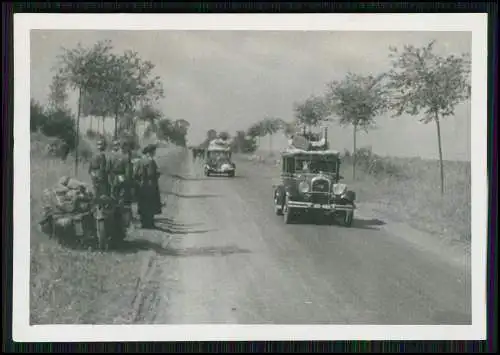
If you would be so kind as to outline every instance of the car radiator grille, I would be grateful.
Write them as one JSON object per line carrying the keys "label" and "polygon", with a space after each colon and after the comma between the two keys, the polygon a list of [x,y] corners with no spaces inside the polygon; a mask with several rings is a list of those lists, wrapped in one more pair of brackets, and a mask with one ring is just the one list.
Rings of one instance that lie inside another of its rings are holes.
{"label": "car radiator grille", "polygon": [[318,180],[313,181],[312,186],[312,191],[315,192],[321,192],[325,193],[329,192],[329,181],[327,180],[320,179]]}

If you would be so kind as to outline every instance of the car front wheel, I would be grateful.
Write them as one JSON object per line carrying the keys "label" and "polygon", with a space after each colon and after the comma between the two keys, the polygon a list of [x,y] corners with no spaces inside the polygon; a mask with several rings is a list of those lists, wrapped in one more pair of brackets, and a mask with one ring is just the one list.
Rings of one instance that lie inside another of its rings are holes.
{"label": "car front wheel", "polygon": [[354,212],[345,212],[345,213],[343,221],[344,226],[349,227],[351,227],[353,222],[354,217],[353,219]]}
{"label": "car front wheel", "polygon": [[289,208],[288,203],[287,201],[286,201],[283,207],[283,211],[282,211],[284,218],[285,225],[286,224],[291,224],[293,220],[293,209]]}
{"label": "car front wheel", "polygon": [[280,206],[277,196],[276,198],[275,196],[274,201],[274,206],[275,214],[279,216],[283,215],[283,210],[282,206]]}

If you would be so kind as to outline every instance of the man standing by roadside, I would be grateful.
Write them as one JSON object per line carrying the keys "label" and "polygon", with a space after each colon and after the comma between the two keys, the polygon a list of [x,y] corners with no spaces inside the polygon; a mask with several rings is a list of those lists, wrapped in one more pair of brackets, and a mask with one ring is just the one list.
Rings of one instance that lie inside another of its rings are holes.
{"label": "man standing by roadside", "polygon": [[89,166],[88,172],[91,178],[95,195],[96,197],[100,197],[103,195],[108,196],[110,193],[109,179],[108,172],[108,158],[105,151],[106,147],[106,143],[104,139],[100,139],[97,144],[98,153],[92,157]]}
{"label": "man standing by roadside", "polygon": [[160,214],[162,211],[162,206],[158,183],[159,175],[158,166],[154,158],[156,151],[156,145],[150,144],[143,149],[144,156],[140,163],[136,172],[136,177],[138,181],[138,212],[140,216],[141,222],[143,228],[154,228],[154,215]]}

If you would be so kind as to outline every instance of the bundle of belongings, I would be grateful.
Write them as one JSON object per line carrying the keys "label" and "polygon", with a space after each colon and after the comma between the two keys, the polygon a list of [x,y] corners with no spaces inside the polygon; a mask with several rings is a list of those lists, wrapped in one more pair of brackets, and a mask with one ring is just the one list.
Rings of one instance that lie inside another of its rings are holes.
{"label": "bundle of belongings", "polygon": [[59,181],[57,185],[51,188],[45,189],[43,198],[45,215],[52,214],[70,214],[81,213],[89,211],[91,208],[93,197],[92,191],[88,185],[78,180],[63,176]]}
{"label": "bundle of belongings", "polygon": [[309,140],[305,137],[301,135],[295,135],[288,141],[289,149],[297,149],[304,150],[308,151],[323,150],[327,149],[327,142],[324,137],[320,139],[316,140]]}

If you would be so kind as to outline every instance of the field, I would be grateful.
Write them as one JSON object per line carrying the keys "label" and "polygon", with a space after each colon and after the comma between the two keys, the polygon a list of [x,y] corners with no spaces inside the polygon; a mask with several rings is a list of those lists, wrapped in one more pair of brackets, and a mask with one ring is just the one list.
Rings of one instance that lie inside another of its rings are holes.
{"label": "field", "polygon": [[[138,321],[137,296],[142,286],[139,282],[148,262],[148,253],[139,249],[125,246],[118,251],[108,253],[86,250],[76,250],[62,247],[37,230],[40,217],[40,200],[44,188],[54,185],[62,175],[73,176],[74,160],[70,157],[65,163],[59,159],[47,157],[43,152],[45,141],[44,136],[32,135],[31,150],[31,193],[30,197],[31,219],[31,229],[30,324],[90,324],[119,323],[124,324]],[[85,161],[79,169],[78,179],[89,182]]]}
{"label": "field", "polygon": [[[471,185],[470,162],[444,161],[445,181],[445,196],[441,197],[439,174],[439,161],[414,158],[376,157],[377,164],[372,164],[374,160],[373,156],[356,162],[356,181],[352,180],[352,158],[345,157],[341,166],[341,174],[345,179],[341,181],[349,185],[357,194],[357,200],[362,204],[393,220],[406,223],[415,228],[454,242],[463,242],[469,245],[471,237]],[[279,154],[273,153],[270,158],[268,153],[250,158],[265,164],[276,164]],[[375,172],[370,170],[374,165],[378,167]]]}

